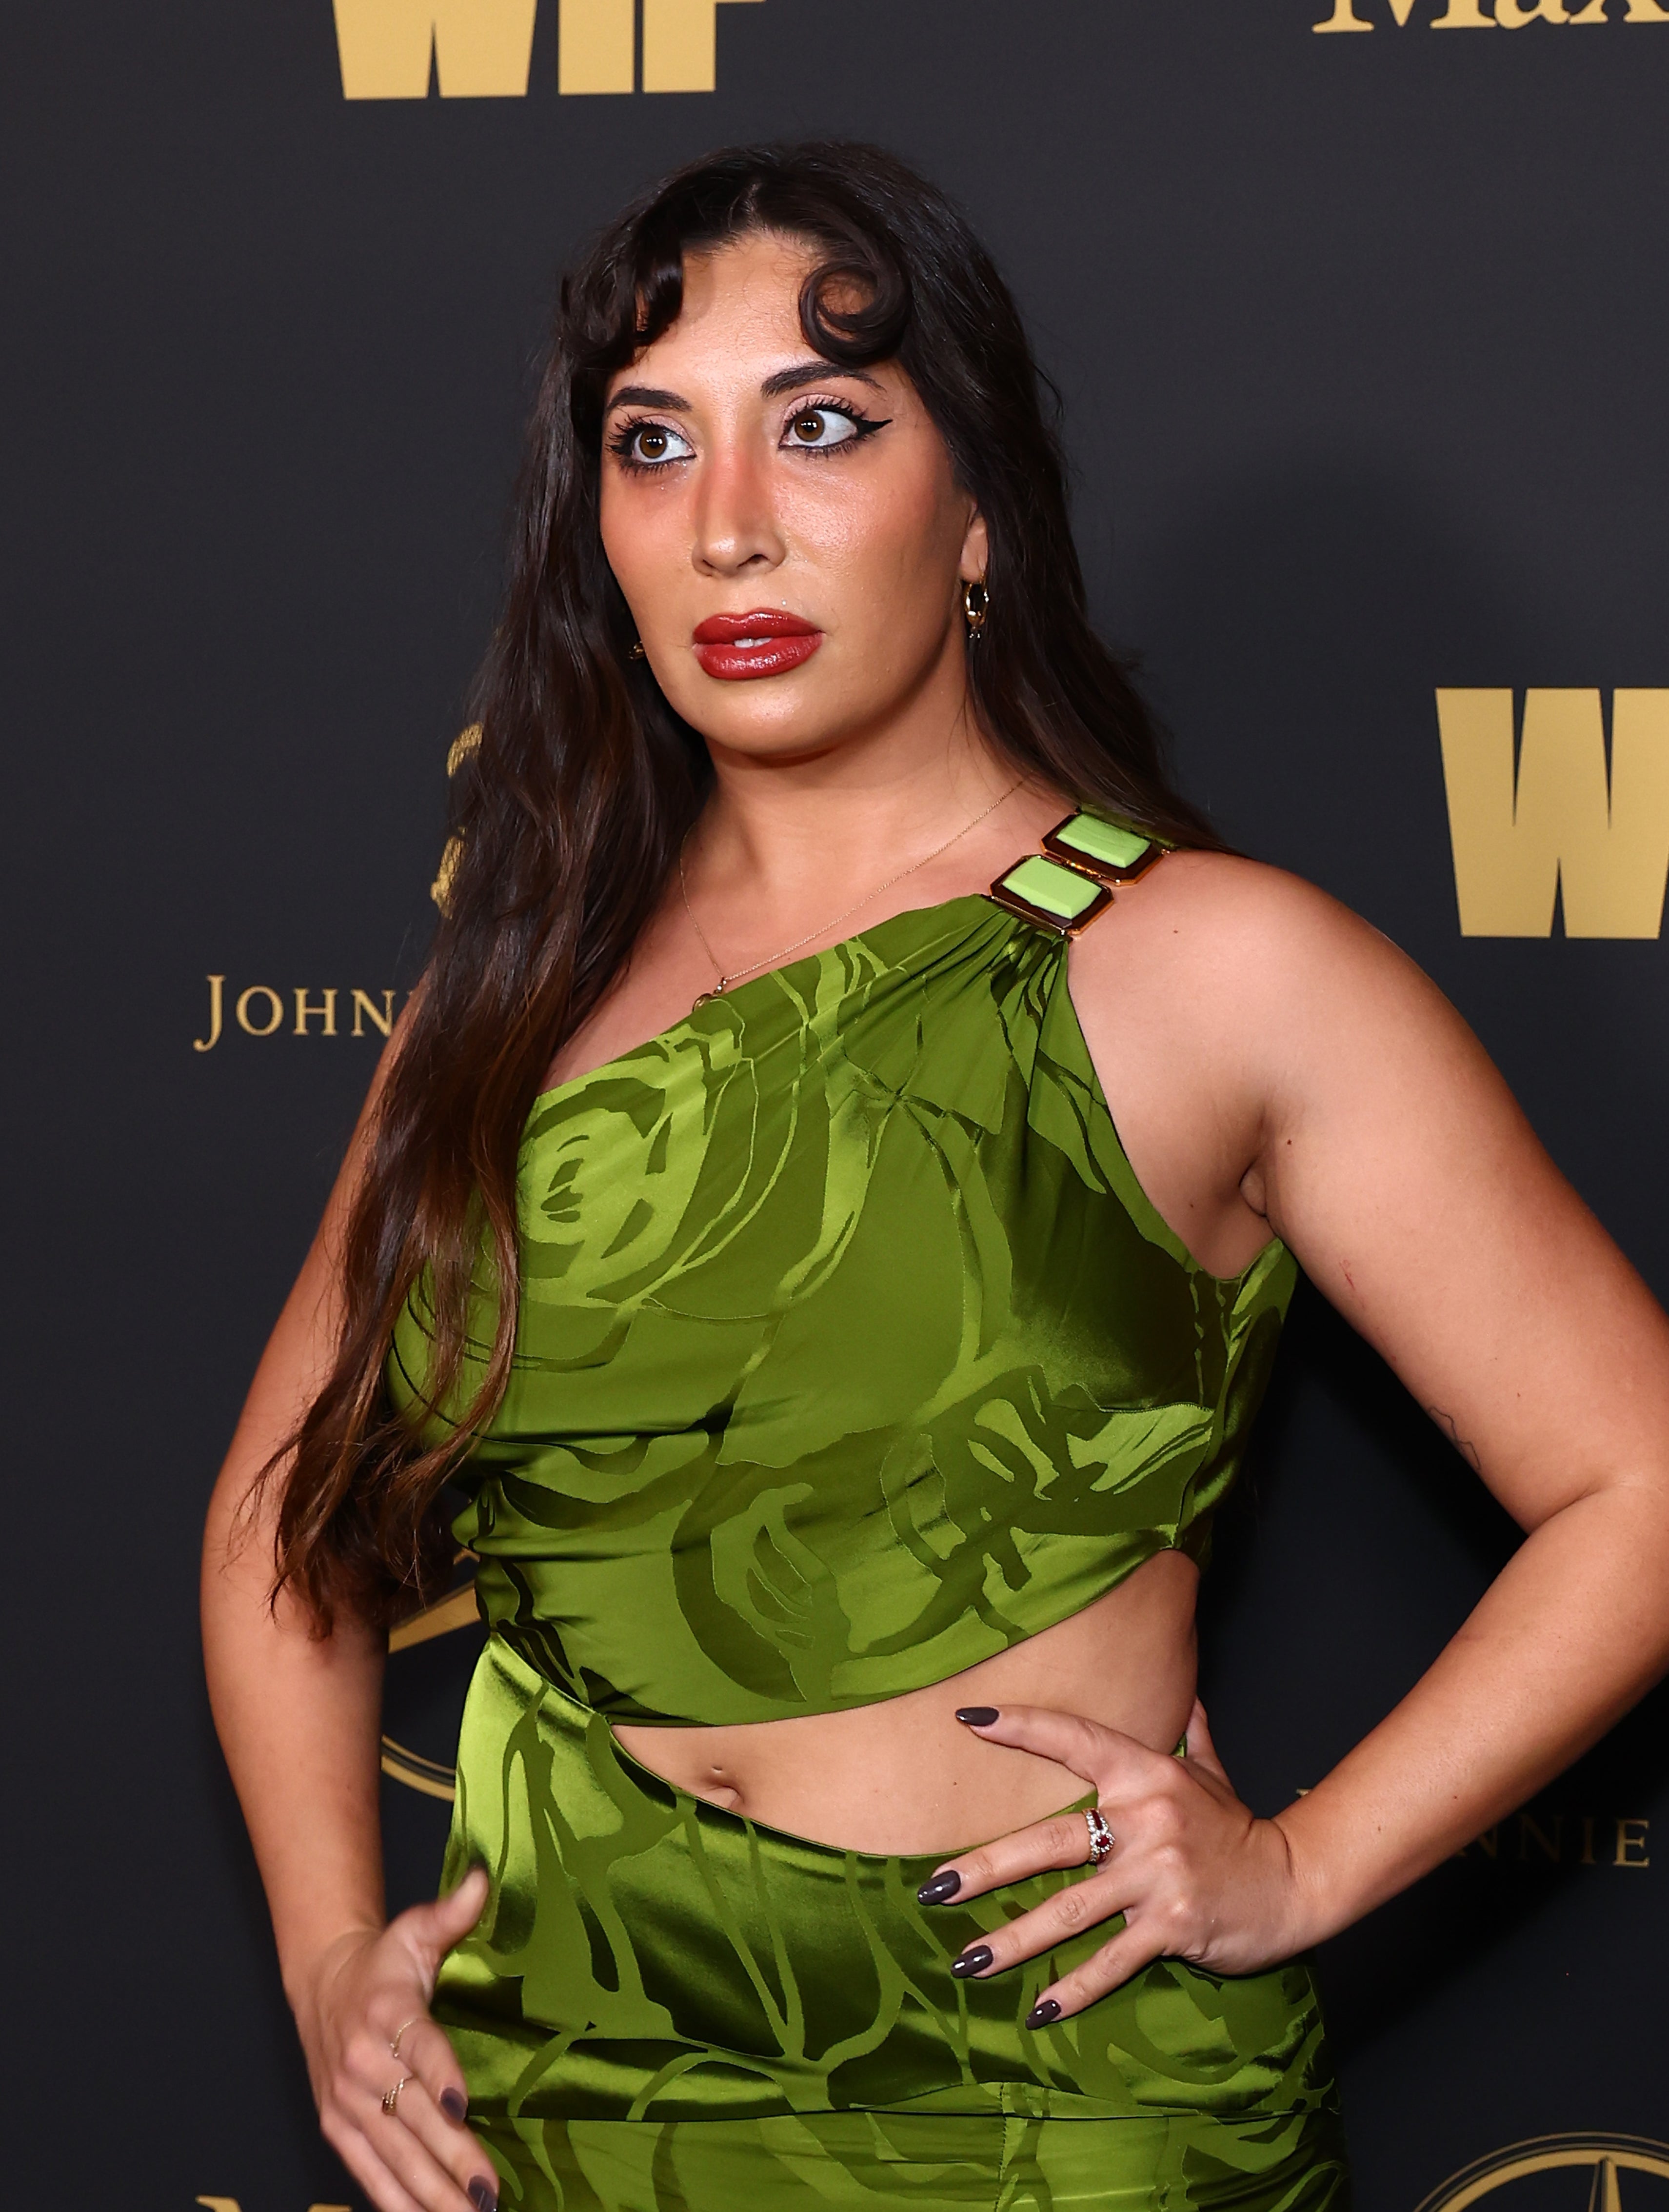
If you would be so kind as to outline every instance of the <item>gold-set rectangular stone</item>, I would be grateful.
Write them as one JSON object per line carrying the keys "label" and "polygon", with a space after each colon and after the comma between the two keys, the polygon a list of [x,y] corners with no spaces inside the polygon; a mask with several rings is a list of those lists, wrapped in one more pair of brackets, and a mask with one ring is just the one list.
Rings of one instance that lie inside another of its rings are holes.
{"label": "gold-set rectangular stone", "polygon": [[992,884],[989,896],[999,905],[1028,919],[1067,933],[1076,933],[1102,912],[1112,901],[1114,886],[1134,880],[1169,848],[1148,834],[1081,811],[1059,822],[1042,840],[1044,852],[1024,859]]}
{"label": "gold-set rectangular stone", "polygon": [[1149,835],[1082,811],[1058,824],[1042,840],[1045,852],[1114,883],[1132,880],[1161,855],[1165,848]]}
{"label": "gold-set rectangular stone", "polygon": [[1020,861],[992,885],[990,895],[997,902],[1028,918],[1063,932],[1075,932],[1094,919],[1111,902],[1110,889],[1085,874],[1038,854]]}

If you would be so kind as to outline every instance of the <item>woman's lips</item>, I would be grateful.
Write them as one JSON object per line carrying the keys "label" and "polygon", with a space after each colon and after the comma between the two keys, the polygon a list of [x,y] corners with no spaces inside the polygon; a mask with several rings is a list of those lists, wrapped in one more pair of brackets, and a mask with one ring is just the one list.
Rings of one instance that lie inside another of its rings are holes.
{"label": "woman's lips", "polygon": [[822,642],[823,632],[805,619],[778,611],[756,610],[738,616],[718,615],[705,619],[692,633],[696,659],[707,675],[720,680],[745,680],[785,673],[808,660]]}

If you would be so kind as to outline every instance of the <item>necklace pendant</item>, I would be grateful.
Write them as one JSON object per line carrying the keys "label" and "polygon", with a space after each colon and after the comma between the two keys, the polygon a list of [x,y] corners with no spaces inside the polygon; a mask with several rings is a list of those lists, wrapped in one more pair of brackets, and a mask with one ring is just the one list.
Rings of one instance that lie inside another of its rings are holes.
{"label": "necklace pendant", "polygon": [[692,1014],[719,998],[724,993],[727,979],[721,976],[714,987],[698,994],[692,1003],[691,1011]]}

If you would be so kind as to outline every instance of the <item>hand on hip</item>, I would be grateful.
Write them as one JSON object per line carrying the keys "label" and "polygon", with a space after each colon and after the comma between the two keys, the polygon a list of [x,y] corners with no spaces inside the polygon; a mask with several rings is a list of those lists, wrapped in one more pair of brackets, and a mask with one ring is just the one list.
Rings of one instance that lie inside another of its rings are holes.
{"label": "hand on hip", "polygon": [[1285,1839],[1276,1823],[1256,1818],[1237,1797],[1211,1744],[1203,1707],[1194,1703],[1182,1759],[1154,1751],[1128,1736],[1080,1717],[1034,1706],[964,1709],[959,1717],[982,1739],[1048,1758],[1095,1785],[1098,1810],[1064,1812],[945,1862],[919,1893],[924,1904],[960,1903],[1045,1871],[1089,1867],[1084,1877],[965,1950],[951,1970],[965,1978],[987,1978],[1120,1916],[1124,1924],[1089,1958],[1041,1992],[1027,2023],[1038,2027],[1080,2011],[1161,1956],[1174,1956],[1220,1974],[1254,1972],[1303,1948],[1297,1890]]}

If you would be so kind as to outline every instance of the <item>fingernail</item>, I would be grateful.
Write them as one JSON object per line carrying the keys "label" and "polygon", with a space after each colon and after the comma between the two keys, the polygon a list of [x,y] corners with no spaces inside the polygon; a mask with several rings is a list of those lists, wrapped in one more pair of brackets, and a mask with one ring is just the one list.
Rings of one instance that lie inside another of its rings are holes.
{"label": "fingernail", "polygon": [[979,1973],[992,1966],[993,1954],[989,1946],[979,1945],[968,1948],[952,1962],[950,1971],[956,1978],[967,1978]]}
{"label": "fingernail", "polygon": [[446,2117],[455,2124],[462,2124],[467,2116],[468,2100],[464,2094],[455,2087],[450,2086],[441,2092],[439,2100],[440,2106]]}
{"label": "fingernail", "polygon": [[955,1717],[959,1723],[973,1727],[988,1726],[999,1719],[998,1709],[987,1706],[974,1706],[956,1710]]}
{"label": "fingernail", "polygon": [[498,2199],[497,2191],[490,2183],[479,2177],[471,2179],[467,2185],[467,2193],[478,2212],[496,2212]]}
{"label": "fingernail", "polygon": [[948,1870],[935,1876],[919,1888],[917,1893],[919,1903],[929,1906],[942,1904],[957,1894],[961,1887],[961,1875],[954,1870]]}
{"label": "fingernail", "polygon": [[1050,2025],[1060,2017],[1062,2008],[1058,2002],[1050,1997],[1039,2002],[1026,2016],[1025,2026],[1033,2029]]}

